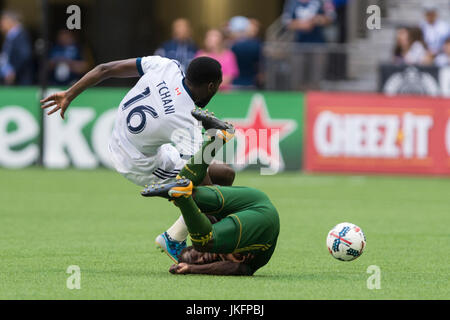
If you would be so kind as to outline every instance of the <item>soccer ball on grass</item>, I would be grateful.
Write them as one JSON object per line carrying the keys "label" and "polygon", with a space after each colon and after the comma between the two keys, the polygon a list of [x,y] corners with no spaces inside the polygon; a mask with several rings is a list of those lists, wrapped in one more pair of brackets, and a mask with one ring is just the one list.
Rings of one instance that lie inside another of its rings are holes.
{"label": "soccer ball on grass", "polygon": [[357,258],[362,254],[364,249],[366,245],[366,239],[364,234],[362,230],[357,226],[351,223],[345,222],[337,225],[329,232],[326,241],[328,250],[333,257],[339,260],[344,261],[351,261]]}

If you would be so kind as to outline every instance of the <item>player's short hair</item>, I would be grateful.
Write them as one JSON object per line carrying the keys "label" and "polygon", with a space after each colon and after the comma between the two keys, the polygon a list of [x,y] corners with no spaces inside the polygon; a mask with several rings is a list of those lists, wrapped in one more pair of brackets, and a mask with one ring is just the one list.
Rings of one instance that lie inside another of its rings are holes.
{"label": "player's short hair", "polygon": [[216,60],[212,58],[208,57],[199,57],[192,60],[187,69],[186,74],[186,79],[194,85],[201,85],[207,83],[220,81],[222,78],[222,72],[220,63]]}

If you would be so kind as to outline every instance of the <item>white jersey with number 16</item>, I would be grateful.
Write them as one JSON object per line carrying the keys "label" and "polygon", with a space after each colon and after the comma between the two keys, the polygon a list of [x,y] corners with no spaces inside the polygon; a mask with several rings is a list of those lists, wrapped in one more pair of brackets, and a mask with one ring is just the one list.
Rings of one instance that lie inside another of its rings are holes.
{"label": "white jersey with number 16", "polygon": [[153,183],[156,180],[162,180],[175,177],[187,159],[197,151],[201,144],[201,129],[197,120],[191,116],[191,112],[195,107],[191,94],[184,82],[184,75],[177,61],[157,56],[150,56],[135,59],[141,77],[137,83],[126,95],[120,103],[109,147],[113,164],[117,171],[138,185]]}

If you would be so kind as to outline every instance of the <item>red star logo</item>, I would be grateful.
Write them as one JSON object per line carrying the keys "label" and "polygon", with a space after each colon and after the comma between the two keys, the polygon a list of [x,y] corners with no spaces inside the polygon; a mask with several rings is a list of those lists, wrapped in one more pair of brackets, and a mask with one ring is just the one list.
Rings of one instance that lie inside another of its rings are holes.
{"label": "red star logo", "polygon": [[243,169],[251,164],[257,164],[259,160],[262,165],[268,166],[268,168],[263,168],[262,174],[274,174],[284,169],[284,162],[279,147],[279,143],[296,129],[297,125],[296,121],[289,119],[281,119],[273,120],[268,113],[266,103],[262,94],[255,94],[252,99],[248,113],[245,120],[239,119],[228,119],[235,127],[236,130],[237,148],[234,167],[238,170]]}

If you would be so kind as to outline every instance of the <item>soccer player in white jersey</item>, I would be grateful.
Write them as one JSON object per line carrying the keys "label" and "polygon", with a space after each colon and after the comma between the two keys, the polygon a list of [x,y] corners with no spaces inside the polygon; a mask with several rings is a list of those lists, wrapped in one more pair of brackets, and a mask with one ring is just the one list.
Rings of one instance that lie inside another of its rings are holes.
{"label": "soccer player in white jersey", "polygon": [[[216,93],[222,81],[221,65],[216,60],[206,57],[200,57],[193,60],[188,67],[185,76],[177,61],[157,56],[128,59],[101,64],[90,71],[69,89],[51,95],[41,101],[43,109],[53,107],[48,113],[48,116],[60,110],[60,115],[64,120],[64,115],[71,102],[86,89],[110,78],[140,77],[135,86],[128,92],[119,105],[115,124],[109,144],[110,155],[114,166],[117,171],[132,182],[141,186],[165,182],[176,177],[188,159],[200,148],[202,142],[195,139],[201,132],[198,122],[190,113],[196,106],[204,108]],[[157,245],[162,249],[177,263],[179,253],[186,247],[187,228],[181,216],[168,230],[156,238]],[[209,174],[203,184],[231,185],[234,179],[234,171],[226,164],[217,164],[208,168]],[[174,146],[174,135],[181,130],[189,134],[177,135],[177,139],[185,137]]]}

